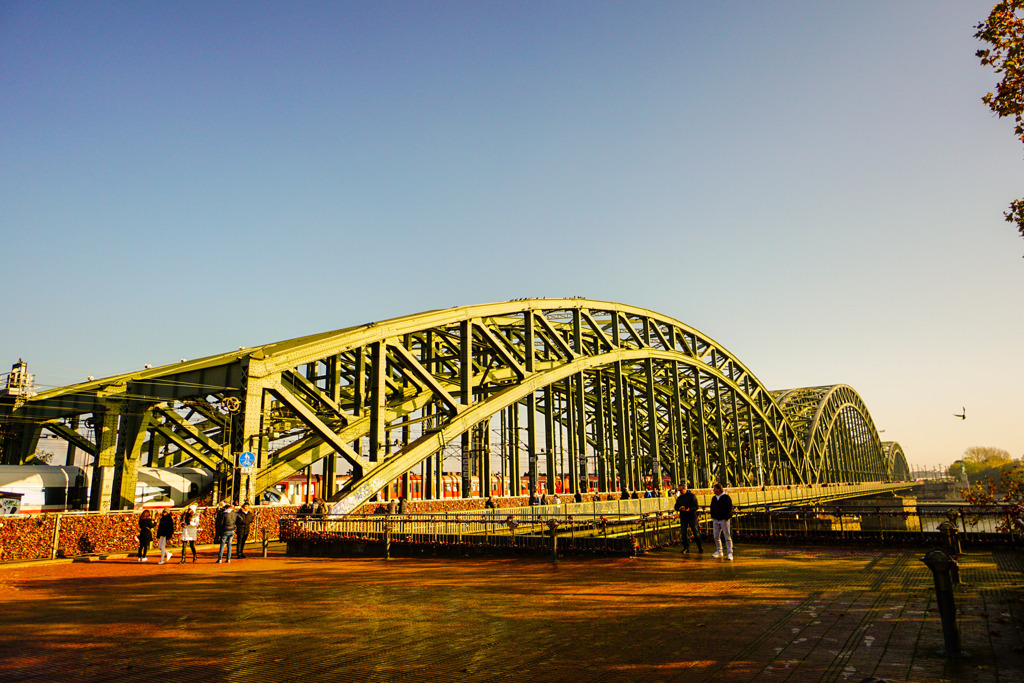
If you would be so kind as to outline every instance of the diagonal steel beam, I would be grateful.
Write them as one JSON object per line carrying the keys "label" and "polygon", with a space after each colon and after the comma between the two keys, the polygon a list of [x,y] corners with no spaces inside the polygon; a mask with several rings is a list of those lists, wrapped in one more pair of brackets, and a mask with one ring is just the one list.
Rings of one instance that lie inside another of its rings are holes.
{"label": "diagonal steel beam", "polygon": [[218,460],[211,458],[205,453],[196,448],[193,444],[184,439],[179,433],[167,426],[162,424],[156,424],[150,427],[161,434],[169,441],[176,445],[193,459],[210,469],[216,470],[218,466]]}
{"label": "diagonal steel beam", "polygon": [[521,379],[526,376],[526,372],[518,360],[486,325],[480,324],[475,327],[475,330],[481,334],[490,344],[493,349],[517,375]]}
{"label": "diagonal steel beam", "polygon": [[392,341],[388,341],[388,347],[391,351],[412,374],[437,396],[455,413],[465,409],[465,405],[453,397],[434,375],[429,372],[409,350],[399,343]]}
{"label": "diagonal steel beam", "polygon": [[173,410],[154,407],[152,413],[165,418],[165,425],[170,424],[177,430],[183,431],[198,442],[204,447],[216,454],[219,459],[223,456],[225,445],[212,440],[204,433],[179,415]]}
{"label": "diagonal steel beam", "polygon": [[282,381],[296,385],[296,387],[308,393],[328,406],[343,421],[345,425],[351,424],[356,418],[339,407],[337,403],[312,382],[299,373],[289,371],[282,373]]}
{"label": "diagonal steel beam", "polygon": [[617,347],[616,346],[592,316],[589,310],[584,309],[580,311],[582,319],[586,320],[594,335],[600,342],[604,344],[607,350],[611,350]]}
{"label": "diagonal steel beam", "polygon": [[44,428],[56,434],[76,447],[91,455],[95,456],[98,450],[96,445],[77,432],[62,424],[56,423],[46,423]]}
{"label": "diagonal steel beam", "polygon": [[339,454],[353,464],[366,469],[369,463],[354,450],[330,427],[321,420],[310,407],[309,407],[279,380],[268,384],[266,388],[296,413],[307,426],[314,431]]}
{"label": "diagonal steel beam", "polygon": [[579,357],[580,355],[572,349],[562,336],[543,315],[535,315],[535,322],[539,322],[541,327],[548,334],[543,337],[545,339],[551,339],[562,353],[566,359],[571,360]]}

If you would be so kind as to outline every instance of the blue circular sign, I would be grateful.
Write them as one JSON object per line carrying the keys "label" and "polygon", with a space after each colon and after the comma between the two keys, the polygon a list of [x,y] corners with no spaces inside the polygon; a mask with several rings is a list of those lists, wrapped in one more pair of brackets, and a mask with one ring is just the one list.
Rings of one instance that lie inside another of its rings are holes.
{"label": "blue circular sign", "polygon": [[251,452],[243,452],[239,457],[239,466],[244,467],[251,467],[255,466],[256,462],[256,456]]}

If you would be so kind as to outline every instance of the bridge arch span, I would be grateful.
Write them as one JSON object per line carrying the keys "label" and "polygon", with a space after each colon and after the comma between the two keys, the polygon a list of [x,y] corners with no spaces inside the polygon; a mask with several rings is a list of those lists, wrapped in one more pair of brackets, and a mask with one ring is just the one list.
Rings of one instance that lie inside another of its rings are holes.
{"label": "bridge arch span", "polygon": [[890,474],[889,480],[898,481],[907,481],[911,479],[910,467],[906,459],[904,451],[898,442],[890,441],[882,443],[883,452],[885,456],[888,470]]}
{"label": "bridge arch span", "polygon": [[[134,485],[131,469],[139,464],[223,466],[244,449],[258,454],[258,465],[249,483],[256,493],[323,459],[329,494],[336,468],[352,472],[349,484],[332,496],[340,509],[354,509],[396,479],[420,471],[427,498],[441,495],[442,475],[453,470],[488,482],[492,473],[527,476],[533,489],[542,475],[568,481],[569,491],[639,489],[649,482],[688,480],[700,488],[716,481],[745,486],[885,479],[899,456],[885,455],[866,407],[846,385],[771,393],[743,363],[709,336],[666,315],[624,304],[577,299],[531,299],[443,309],[299,338],[43,392],[0,411],[0,419],[16,428],[4,441],[4,458],[26,451],[24,442],[45,427],[94,455],[102,476],[114,476],[114,507],[125,506]],[[71,425],[94,424],[91,434]]]}

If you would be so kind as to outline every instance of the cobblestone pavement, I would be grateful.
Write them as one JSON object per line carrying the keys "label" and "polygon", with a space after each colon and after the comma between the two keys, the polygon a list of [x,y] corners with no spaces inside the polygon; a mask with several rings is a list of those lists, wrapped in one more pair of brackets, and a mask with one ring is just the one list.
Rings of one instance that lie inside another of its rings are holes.
{"label": "cobblestone pavement", "polygon": [[922,549],[854,549],[738,546],[735,563],[667,548],[638,559],[566,559],[556,565],[534,559],[409,560],[289,558],[279,554],[218,565],[207,548],[197,564],[141,564],[127,558],[0,567],[0,678],[4,681],[472,681],[860,681],[870,676],[903,681],[1024,681],[1024,585],[1022,554],[1010,551],[970,551],[961,558],[962,587],[956,595],[961,636],[969,657],[951,661],[936,654],[943,646],[931,574],[921,562]]}

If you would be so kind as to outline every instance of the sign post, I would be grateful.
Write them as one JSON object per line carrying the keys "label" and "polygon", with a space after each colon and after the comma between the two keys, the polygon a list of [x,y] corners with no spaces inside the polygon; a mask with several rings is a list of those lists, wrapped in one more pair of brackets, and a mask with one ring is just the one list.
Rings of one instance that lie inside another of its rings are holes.
{"label": "sign post", "polygon": [[257,459],[254,453],[247,451],[241,454],[238,459],[238,463],[244,478],[242,486],[242,494],[239,499],[245,502],[251,502],[251,476],[255,468]]}

